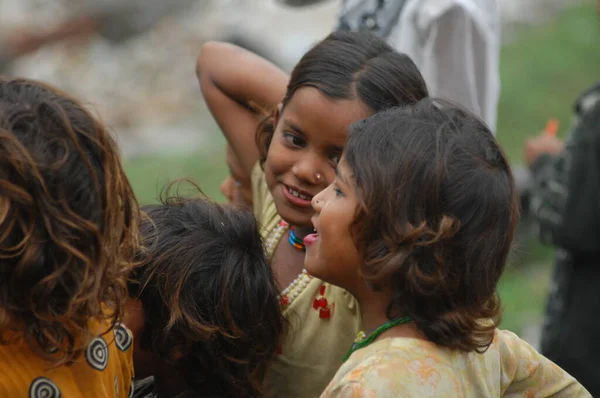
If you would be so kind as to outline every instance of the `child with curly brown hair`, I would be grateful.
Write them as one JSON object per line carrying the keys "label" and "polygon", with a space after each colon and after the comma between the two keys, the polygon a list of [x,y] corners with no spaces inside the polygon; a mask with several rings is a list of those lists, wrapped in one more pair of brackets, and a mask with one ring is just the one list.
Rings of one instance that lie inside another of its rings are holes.
{"label": "child with curly brown hair", "polygon": [[131,392],[133,371],[130,332],[118,323],[127,294],[126,278],[138,243],[138,207],[122,168],[116,144],[105,127],[76,100],[52,87],[31,80],[0,78],[0,397],[124,397]]}
{"label": "child with curly brown hair", "polygon": [[250,210],[218,205],[204,198],[190,199],[175,196],[167,199],[162,204],[143,207],[148,218],[142,223],[141,231],[145,249],[141,256],[141,266],[134,271],[134,280],[130,287],[132,297],[125,320],[135,335],[134,363],[137,378],[154,377],[136,384],[136,396],[165,398],[178,397],[261,397],[268,366],[280,347],[285,325],[279,305],[278,292],[271,269],[265,257],[257,224]]}
{"label": "child with curly brown hair", "polygon": [[498,330],[501,311],[496,287],[504,268],[519,217],[518,199],[511,170],[505,156],[487,127],[474,116],[448,103],[425,100],[417,104],[382,112],[353,125],[333,183],[311,200],[315,211],[312,221],[317,233],[306,236],[306,269],[314,276],[348,290],[358,301],[366,332],[360,332],[347,354],[344,363],[321,397],[551,397],[590,397],[589,393],[574,379],[511,332]]}

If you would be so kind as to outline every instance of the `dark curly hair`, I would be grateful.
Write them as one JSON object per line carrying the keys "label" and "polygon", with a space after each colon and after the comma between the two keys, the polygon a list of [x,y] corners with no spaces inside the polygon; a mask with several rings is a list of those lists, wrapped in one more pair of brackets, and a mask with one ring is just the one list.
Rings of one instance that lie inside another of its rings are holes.
{"label": "dark curly hair", "polygon": [[387,314],[390,319],[403,315],[410,315],[421,332],[431,341],[437,344],[466,351],[485,351],[493,339],[494,331],[500,321],[500,304],[496,289],[505,265],[519,216],[518,200],[512,173],[507,158],[486,125],[474,116],[450,103],[428,99],[414,105],[382,112],[352,126],[344,156],[356,182],[359,205],[355,222],[356,239],[364,256],[361,274],[375,288],[388,287],[394,292]]}
{"label": "dark curly hair", "polygon": [[[285,96],[281,103],[283,110],[298,89],[305,87],[312,87],[317,89],[328,98],[335,100],[359,99],[374,113],[383,110],[416,102],[428,96],[426,83],[414,62],[406,55],[397,52],[383,40],[368,32],[350,32],[339,31],[333,32],[304,55],[292,71]],[[272,112],[257,126],[256,141],[259,152],[260,162],[264,164],[275,129]],[[254,109],[259,114],[267,113],[262,109]]]}
{"label": "dark curly hair", "polygon": [[90,323],[91,319],[108,320],[113,323],[119,318],[127,292],[126,278],[133,258],[138,249],[138,229],[139,209],[121,165],[116,144],[105,127],[99,122],[74,99],[52,87],[34,80],[0,78],[0,338],[5,345],[15,336],[23,337],[36,353],[56,365],[69,363],[78,358],[91,338]]}
{"label": "dark curly hair", "polygon": [[177,368],[190,388],[202,396],[237,397],[260,397],[268,365],[280,346],[285,328],[272,271],[266,259],[255,219],[249,211],[216,204],[205,198],[187,199],[173,195],[158,205],[150,205],[143,208],[147,218],[142,224],[141,232],[146,247],[141,256],[142,265],[135,270],[134,280],[130,285],[130,295],[140,297],[144,311],[144,327],[141,333],[140,342],[142,349],[154,352]]}

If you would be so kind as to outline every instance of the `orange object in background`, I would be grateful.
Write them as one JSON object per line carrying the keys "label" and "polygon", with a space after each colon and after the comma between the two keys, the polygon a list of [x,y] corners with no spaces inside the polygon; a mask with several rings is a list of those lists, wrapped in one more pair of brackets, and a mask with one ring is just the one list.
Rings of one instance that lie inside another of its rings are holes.
{"label": "orange object in background", "polygon": [[545,129],[546,135],[555,137],[557,133],[559,128],[559,121],[556,119],[550,119],[547,124]]}

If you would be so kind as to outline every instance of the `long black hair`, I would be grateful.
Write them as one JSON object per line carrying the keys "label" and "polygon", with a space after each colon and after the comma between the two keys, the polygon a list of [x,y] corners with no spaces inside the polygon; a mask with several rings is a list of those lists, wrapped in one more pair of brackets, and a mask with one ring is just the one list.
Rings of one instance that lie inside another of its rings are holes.
{"label": "long black hair", "polygon": [[[282,101],[283,109],[298,89],[305,87],[314,87],[327,97],[336,100],[358,99],[374,113],[390,108],[414,103],[428,96],[426,84],[416,65],[407,55],[399,53],[384,41],[371,33],[364,32],[358,33],[338,31],[331,34],[315,46],[302,57],[292,72],[285,97]],[[274,131],[273,115],[271,114],[258,127],[256,140],[261,162],[265,161]]]}

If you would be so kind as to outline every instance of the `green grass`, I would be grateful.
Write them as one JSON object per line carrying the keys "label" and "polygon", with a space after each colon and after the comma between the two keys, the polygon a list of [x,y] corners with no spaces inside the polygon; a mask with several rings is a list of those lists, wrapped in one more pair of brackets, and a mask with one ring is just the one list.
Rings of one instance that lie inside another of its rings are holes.
{"label": "green grass", "polygon": [[159,199],[161,191],[168,183],[181,178],[189,178],[198,183],[205,194],[218,201],[223,201],[223,197],[219,191],[219,186],[228,173],[224,158],[225,150],[224,140],[218,135],[210,146],[198,149],[190,153],[178,154],[149,155],[132,158],[125,161],[125,169],[138,199],[141,204],[155,203]]}
{"label": "green grass", "polygon": [[499,292],[504,310],[501,328],[511,330],[517,333],[521,333],[526,326],[531,324],[538,325],[541,321],[544,306],[550,277],[549,269],[547,264],[535,264],[525,268],[515,268],[509,267],[505,272],[499,287]]}
{"label": "green grass", "polygon": [[[561,125],[559,136],[565,137],[572,122],[573,102],[580,93],[600,78],[598,67],[600,63],[600,30],[594,2],[585,1],[566,10],[555,19],[539,26],[524,28],[515,41],[503,48],[501,59],[502,92],[499,107],[498,138],[514,165],[522,163],[522,148],[525,138],[540,133],[549,118],[557,118]],[[540,323],[547,292],[554,252],[523,233],[513,254],[512,260],[500,283],[499,289],[505,311],[502,327],[521,333],[527,325]]]}
{"label": "green grass", "polygon": [[516,247],[499,284],[499,291],[504,311],[501,327],[519,333],[528,325],[540,323],[542,316],[549,284],[552,263],[554,254],[554,250],[544,246],[534,239],[527,239],[523,242],[517,242]]}
{"label": "green grass", "polygon": [[[540,132],[549,118],[558,118],[562,124],[559,135],[564,136],[571,119],[573,101],[581,91],[600,78],[600,33],[594,2],[588,0],[566,10],[555,19],[539,26],[521,28],[517,38],[503,49],[501,59],[502,94],[499,107],[498,137],[513,163],[521,164],[522,146],[525,139]],[[525,326],[540,322],[548,284],[553,251],[522,234],[499,286],[505,312],[502,327],[521,333]],[[166,183],[177,178],[190,177],[197,181],[208,195],[218,200],[223,200],[217,188],[227,172],[224,159],[224,141],[219,136],[210,146],[188,154],[174,155],[155,155],[131,159],[126,162],[126,169],[138,198],[142,204],[156,201],[161,188]]]}
{"label": "green grass", "polygon": [[501,68],[502,92],[499,107],[498,136],[513,163],[521,163],[523,139],[541,132],[549,118],[558,118],[562,127],[558,135],[564,136],[571,124],[572,104],[575,98],[585,89],[600,78],[599,70],[600,62],[600,30],[594,2],[588,0],[566,10],[555,19],[539,26],[524,28],[515,41],[504,48],[501,55]]}

